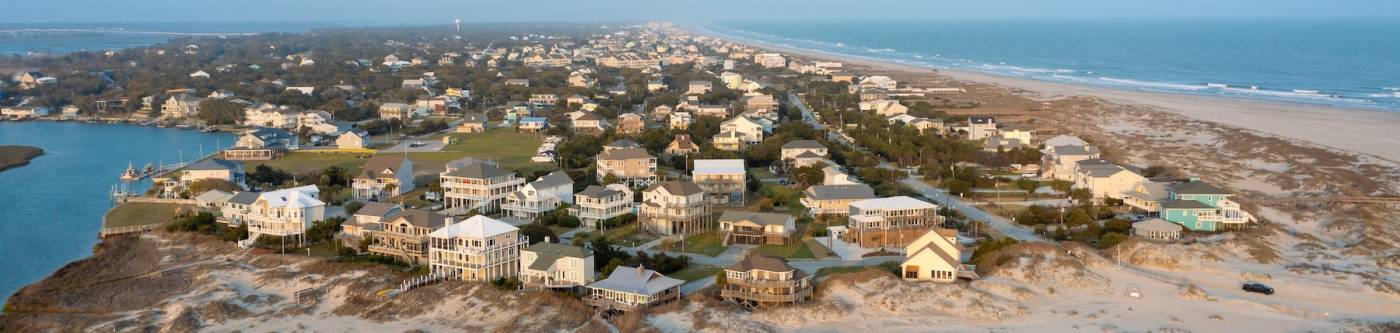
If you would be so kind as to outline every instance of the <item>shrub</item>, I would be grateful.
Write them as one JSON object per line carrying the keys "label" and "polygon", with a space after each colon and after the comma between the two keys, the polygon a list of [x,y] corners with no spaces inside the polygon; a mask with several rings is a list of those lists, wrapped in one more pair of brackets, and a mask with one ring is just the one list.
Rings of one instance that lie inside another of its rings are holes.
{"label": "shrub", "polygon": [[1099,248],[1109,248],[1114,246],[1120,243],[1129,237],[1124,234],[1114,232],[1110,232],[1103,235],[1099,241]]}
{"label": "shrub", "polygon": [[354,214],[364,207],[364,203],[360,202],[350,202],[344,206],[345,210],[348,215],[352,215]]}
{"label": "shrub", "polygon": [[522,284],[521,281],[514,277],[502,277],[490,281],[491,285],[499,289],[507,291],[511,291],[518,290]]}

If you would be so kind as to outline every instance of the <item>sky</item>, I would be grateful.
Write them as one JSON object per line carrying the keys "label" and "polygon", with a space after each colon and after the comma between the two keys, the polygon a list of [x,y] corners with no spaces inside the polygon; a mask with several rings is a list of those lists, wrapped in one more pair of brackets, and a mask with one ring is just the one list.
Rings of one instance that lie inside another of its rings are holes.
{"label": "sky", "polygon": [[1339,18],[1372,17],[1400,18],[1400,1],[1392,0],[979,0],[860,0],[513,0],[509,1],[491,0],[251,0],[229,1],[193,0],[0,0],[7,21],[14,23],[243,21],[267,21],[364,22],[403,24],[435,24],[459,18],[466,22],[541,21],[618,21],[669,20],[681,22],[707,22],[728,20],[875,19],[1025,19],[1145,18]]}

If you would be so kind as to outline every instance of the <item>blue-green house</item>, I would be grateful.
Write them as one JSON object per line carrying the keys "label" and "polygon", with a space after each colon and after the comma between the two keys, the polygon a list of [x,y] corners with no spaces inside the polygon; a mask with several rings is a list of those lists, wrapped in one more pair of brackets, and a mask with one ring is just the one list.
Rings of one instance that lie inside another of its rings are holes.
{"label": "blue-green house", "polygon": [[1244,223],[1252,219],[1251,215],[1240,210],[1238,204],[1228,199],[1232,194],[1224,190],[1197,180],[1172,184],[1168,188],[1168,199],[1161,204],[1160,218],[1170,222],[1176,223],[1194,231],[1217,231],[1225,224]]}

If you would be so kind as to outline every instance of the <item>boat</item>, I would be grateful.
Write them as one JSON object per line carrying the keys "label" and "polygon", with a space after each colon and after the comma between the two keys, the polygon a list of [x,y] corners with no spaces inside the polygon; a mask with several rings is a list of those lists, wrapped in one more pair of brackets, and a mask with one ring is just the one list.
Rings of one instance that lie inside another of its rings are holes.
{"label": "boat", "polygon": [[212,133],[217,131],[217,128],[213,126],[207,126],[201,129],[200,128],[200,132],[208,133]]}
{"label": "boat", "polygon": [[143,170],[143,174],[151,174],[155,172],[155,168],[154,168],[153,164],[148,163],[144,168]]}
{"label": "boat", "polygon": [[124,181],[132,181],[140,178],[140,174],[137,171],[132,164],[129,163],[129,165],[122,174],[120,178]]}

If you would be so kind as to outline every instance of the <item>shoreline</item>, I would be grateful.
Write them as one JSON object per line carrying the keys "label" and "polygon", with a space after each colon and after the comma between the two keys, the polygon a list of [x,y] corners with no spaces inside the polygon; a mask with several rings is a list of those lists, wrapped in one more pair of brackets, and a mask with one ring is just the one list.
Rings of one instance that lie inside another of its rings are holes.
{"label": "shoreline", "polygon": [[0,172],[15,168],[22,167],[30,164],[32,160],[41,156],[45,153],[42,148],[33,146],[17,145],[0,145]]}
{"label": "shoreline", "polygon": [[1177,114],[1195,119],[1249,130],[1396,162],[1400,162],[1400,138],[1392,132],[1400,129],[1400,112],[1391,112],[1222,96],[1209,96],[1160,92],[1148,92],[1011,77],[964,70],[932,68],[900,63],[891,60],[778,45],[724,34],[697,26],[687,26],[682,28],[695,34],[728,40],[758,48],[782,52],[805,58],[830,60],[884,70],[936,75],[960,81],[995,85],[1032,92],[1035,99],[1051,99],[1075,96],[1093,97],[1114,103],[1146,106],[1156,111]]}

